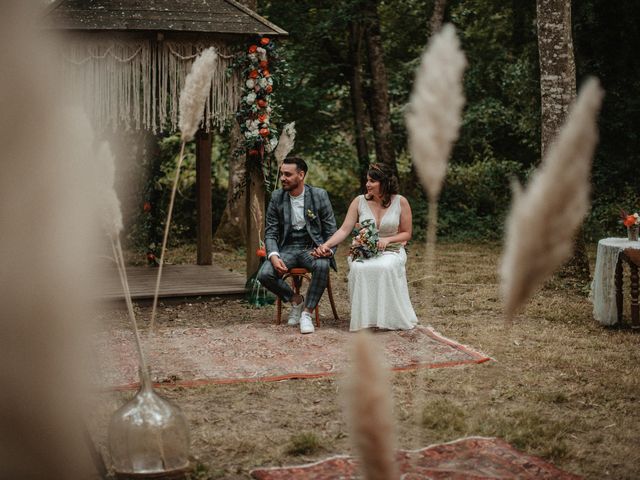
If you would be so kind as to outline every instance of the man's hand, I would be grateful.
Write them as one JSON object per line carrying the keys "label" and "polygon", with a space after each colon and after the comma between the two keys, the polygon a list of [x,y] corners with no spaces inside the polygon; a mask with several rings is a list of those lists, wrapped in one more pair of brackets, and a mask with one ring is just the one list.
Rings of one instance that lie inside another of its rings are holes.
{"label": "man's hand", "polygon": [[316,258],[323,258],[332,256],[332,252],[331,249],[324,244],[322,244],[316,248],[312,251],[311,255]]}
{"label": "man's hand", "polygon": [[284,275],[287,271],[288,273],[288,269],[282,260],[278,255],[273,255],[270,259],[271,262],[274,268],[279,275]]}

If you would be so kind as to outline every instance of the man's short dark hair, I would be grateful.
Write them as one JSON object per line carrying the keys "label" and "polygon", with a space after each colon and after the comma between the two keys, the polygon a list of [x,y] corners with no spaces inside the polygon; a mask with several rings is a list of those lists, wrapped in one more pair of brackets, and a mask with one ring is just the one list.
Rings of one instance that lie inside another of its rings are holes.
{"label": "man's short dark hair", "polygon": [[293,156],[287,156],[283,161],[284,164],[295,164],[298,170],[300,170],[304,172],[306,177],[307,170],[308,172],[308,167],[306,163],[301,157]]}

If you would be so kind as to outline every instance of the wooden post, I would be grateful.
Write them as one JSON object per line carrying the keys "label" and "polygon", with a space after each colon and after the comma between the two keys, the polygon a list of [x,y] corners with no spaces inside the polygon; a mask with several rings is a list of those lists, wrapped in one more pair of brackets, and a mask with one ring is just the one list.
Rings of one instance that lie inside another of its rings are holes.
{"label": "wooden post", "polygon": [[[246,247],[246,258],[247,278],[255,273],[259,266],[259,259],[256,254],[259,244],[259,234],[263,239],[263,233],[265,213],[265,185],[264,178],[259,165],[256,160],[251,160],[247,162],[247,170],[248,177],[246,193],[247,242]],[[258,206],[258,211],[253,213],[251,208],[252,204]]]}
{"label": "wooden post", "polygon": [[211,184],[211,154],[212,146],[211,133],[205,131],[201,129],[197,132],[196,139],[196,196],[197,230],[197,265],[212,265],[212,207]]}

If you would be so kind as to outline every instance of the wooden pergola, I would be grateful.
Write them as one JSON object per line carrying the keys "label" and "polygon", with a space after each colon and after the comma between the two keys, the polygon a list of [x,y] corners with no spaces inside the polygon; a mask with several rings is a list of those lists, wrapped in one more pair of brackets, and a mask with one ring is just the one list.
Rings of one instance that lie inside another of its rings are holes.
{"label": "wooden pergola", "polygon": [[[237,74],[230,76],[226,73],[233,53],[257,35],[276,37],[287,36],[286,32],[235,0],[57,0],[48,7],[44,16],[44,27],[62,35],[60,64],[64,65],[67,85],[74,96],[81,97],[97,130],[119,127],[157,131],[177,129],[179,93],[194,58],[205,48],[214,47],[218,54],[218,65],[203,117],[203,125],[196,138],[197,242],[197,264],[210,265],[212,261],[211,130],[222,126],[226,120],[233,119],[239,102],[242,81]],[[254,235],[247,235],[248,264],[255,264],[253,239]]]}

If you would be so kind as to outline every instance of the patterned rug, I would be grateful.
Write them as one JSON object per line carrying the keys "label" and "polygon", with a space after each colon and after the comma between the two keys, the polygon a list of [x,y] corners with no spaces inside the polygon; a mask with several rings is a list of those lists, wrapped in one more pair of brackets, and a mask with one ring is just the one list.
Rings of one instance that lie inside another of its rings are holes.
{"label": "patterned rug", "polygon": [[[349,342],[353,335],[346,330],[322,326],[313,334],[302,336],[296,328],[284,325],[243,324],[214,328],[175,328],[158,330],[155,336],[143,336],[143,345],[156,383],[186,386],[194,386],[212,383],[229,383],[253,381],[272,381],[297,378],[314,378],[333,375],[341,371],[348,362]],[[486,362],[489,357],[441,336],[429,328],[420,326],[410,331],[394,331],[378,332],[374,336],[384,350],[389,365],[395,370],[407,370],[419,368],[437,368]],[[98,381],[100,388],[117,389],[135,388],[137,379],[137,360],[131,330],[116,330],[101,333],[96,338],[96,349],[100,375]]]}
{"label": "patterned rug", "polygon": [[[502,440],[494,438],[471,437],[447,443],[436,445],[413,451],[400,450],[397,454],[397,460],[400,467],[402,480],[430,480],[445,479],[452,480],[511,479],[534,480],[579,480],[581,477],[565,472],[537,457],[527,455],[517,450]],[[359,475],[357,459],[347,456],[335,456],[319,462],[299,466],[256,469],[251,472],[252,477],[259,480],[292,480],[349,480],[363,478]]]}

